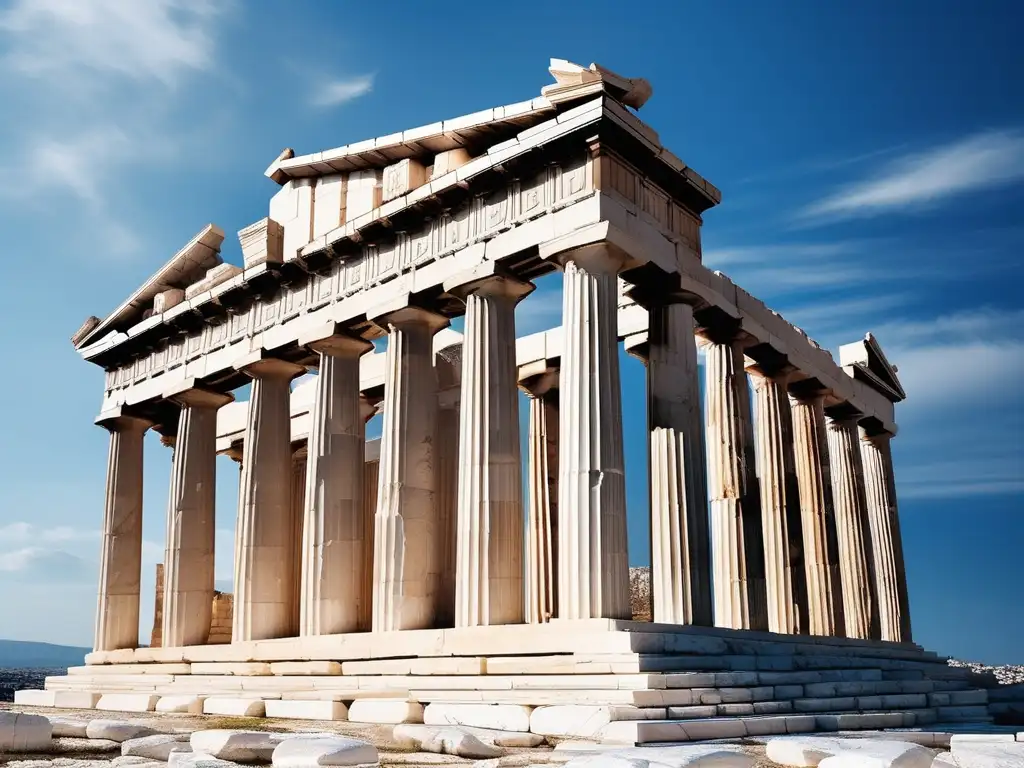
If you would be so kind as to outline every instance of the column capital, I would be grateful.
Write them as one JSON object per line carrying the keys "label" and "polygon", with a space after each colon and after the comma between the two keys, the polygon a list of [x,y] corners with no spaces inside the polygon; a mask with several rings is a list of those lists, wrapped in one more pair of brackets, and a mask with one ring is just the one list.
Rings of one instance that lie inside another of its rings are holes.
{"label": "column capital", "polygon": [[630,355],[647,365],[650,358],[650,340],[648,330],[640,333],[632,334],[626,337],[623,342],[625,351]]}
{"label": "column capital", "polygon": [[418,325],[426,326],[433,334],[449,326],[450,322],[449,318],[425,308],[417,305],[410,293],[403,293],[392,300],[373,309],[367,311],[367,319],[387,332],[390,327],[400,328]]}
{"label": "column capital", "polygon": [[791,381],[788,386],[790,397],[795,400],[802,403],[808,403],[823,400],[828,390],[818,379],[811,377]]}
{"label": "column capital", "polygon": [[471,294],[511,298],[514,302],[518,302],[534,291],[535,287],[532,283],[520,280],[513,276],[502,271],[495,261],[487,261],[444,282],[444,290],[464,301]]}
{"label": "column capital", "polygon": [[364,395],[359,396],[359,409],[361,417],[365,424],[377,414],[382,398],[371,398]]}
{"label": "column capital", "polygon": [[154,426],[155,422],[121,406],[100,413],[93,422],[111,432],[145,431]]}
{"label": "column capital", "polygon": [[552,368],[540,373],[519,380],[518,385],[529,397],[540,398],[545,397],[557,392],[559,384],[560,370],[557,368]]}
{"label": "column capital", "polygon": [[197,385],[196,379],[189,378],[178,385],[163,392],[162,397],[182,407],[198,407],[219,408],[226,404],[234,401],[233,395],[214,391]]}
{"label": "column capital", "polygon": [[314,352],[341,357],[360,357],[373,349],[372,343],[360,337],[347,332],[335,323],[331,322],[309,330],[299,336],[298,344],[307,347]]}
{"label": "column capital", "polygon": [[293,379],[306,372],[305,367],[301,365],[270,356],[262,349],[248,354],[236,361],[234,365],[235,370],[239,371],[253,378],[282,378]]}
{"label": "column capital", "polygon": [[573,262],[580,268],[587,272],[595,274],[617,274],[635,261],[627,252],[606,241],[602,241],[548,255],[541,251],[541,258],[552,261],[560,265],[564,269],[569,262]]}
{"label": "column capital", "polygon": [[888,442],[891,438],[895,437],[896,433],[885,428],[878,419],[867,417],[858,421],[860,437],[863,441],[880,442]]}
{"label": "column capital", "polygon": [[223,454],[227,456],[237,463],[241,463],[243,459],[244,450],[242,442],[232,443],[230,447],[223,451]]}

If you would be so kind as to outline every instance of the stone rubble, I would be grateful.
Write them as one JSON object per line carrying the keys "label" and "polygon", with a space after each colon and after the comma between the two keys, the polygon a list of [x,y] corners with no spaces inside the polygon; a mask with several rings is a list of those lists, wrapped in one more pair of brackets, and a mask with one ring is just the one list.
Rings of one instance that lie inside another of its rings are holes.
{"label": "stone rubble", "polygon": [[1001,665],[991,666],[980,663],[953,659],[949,659],[948,664],[952,667],[967,668],[978,674],[992,674],[1000,685],[1011,685],[1024,683],[1024,665]]}

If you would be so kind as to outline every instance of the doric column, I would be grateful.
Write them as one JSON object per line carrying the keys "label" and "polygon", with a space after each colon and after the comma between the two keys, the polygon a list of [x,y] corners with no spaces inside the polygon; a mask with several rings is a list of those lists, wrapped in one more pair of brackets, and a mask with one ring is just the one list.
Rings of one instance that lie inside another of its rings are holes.
{"label": "doric column", "polygon": [[843,603],[838,558],[838,547],[827,441],[825,430],[822,393],[800,382],[791,399],[793,420],[795,464],[799,488],[805,569],[807,585],[809,634],[838,637],[844,633]]}
{"label": "doric column", "polygon": [[120,416],[98,422],[110,432],[105,507],[102,534],[97,612],[95,628],[94,651],[104,651],[138,647],[139,631],[143,499],[143,437],[152,422],[131,416]]}
{"label": "doric column", "polygon": [[497,273],[483,278],[457,279],[444,284],[447,291],[464,299],[466,306],[462,354],[457,521],[455,626],[473,626],[522,623],[524,618],[523,553],[523,514],[514,311],[517,303],[534,289],[532,285]]}
{"label": "doric column", "polygon": [[[364,566],[361,583],[361,595],[360,602],[364,609],[359,618],[359,631],[370,631],[372,627],[374,581],[373,576],[373,565],[375,554],[375,521],[379,475],[379,440],[376,444],[377,451],[375,455],[369,455],[369,445],[364,445],[363,486],[363,502],[362,511],[364,536],[361,544],[362,558]],[[364,435],[366,425],[376,413],[376,403],[364,396],[360,400],[361,415],[364,422]]]}
{"label": "doric column", "polygon": [[211,624],[215,574],[215,498],[217,410],[233,400],[232,396],[198,388],[191,388],[169,397],[181,406],[175,445],[168,506],[165,546],[162,644],[165,648],[206,644]]}
{"label": "doric column", "polygon": [[433,360],[432,339],[435,333],[448,324],[447,318],[409,305],[374,320],[388,330],[383,421],[375,534],[373,631],[428,628],[435,624],[440,593],[440,572],[437,545],[438,529],[435,467],[438,400]]}
{"label": "doric column", "polygon": [[689,304],[658,301],[650,304],[647,355],[647,374],[649,441],[649,471],[651,518],[651,585],[654,622],[712,626],[712,605],[711,562],[706,479],[706,452],[702,420],[693,309]]}
{"label": "doric column", "polygon": [[912,637],[905,568],[896,495],[889,433],[879,430],[869,429],[861,432],[861,453],[863,465],[868,518],[872,544],[873,568],[879,611],[881,639],[910,643]]}
{"label": "doric column", "polygon": [[563,619],[604,618],[630,619],[629,585],[621,401],[617,328],[618,272],[626,262],[623,254],[602,243],[560,254],[563,267],[563,348],[560,384],[562,408],[560,412],[559,434],[558,567],[558,617]]}
{"label": "doric column", "polygon": [[520,384],[527,392],[529,406],[528,455],[529,497],[527,521],[527,562],[526,581],[527,603],[526,620],[531,623],[545,623],[556,615],[558,600],[558,521],[557,512],[558,490],[558,370],[553,370]]}
{"label": "doric column", "polygon": [[714,617],[716,626],[744,629],[766,630],[768,625],[761,514],[756,475],[749,388],[744,368],[743,342],[723,330],[715,333],[704,342],[706,353],[705,364],[706,432],[713,554]]}
{"label": "doric column", "polygon": [[234,587],[233,642],[295,636],[298,632],[296,545],[295,534],[297,527],[292,504],[292,459],[290,427],[290,381],[305,371],[302,366],[268,357],[238,367],[252,379],[241,469],[238,519],[236,525],[236,554]]}
{"label": "doric column", "polygon": [[873,636],[871,584],[868,569],[870,542],[863,482],[863,475],[856,418],[837,414],[826,418],[832,485],[835,511],[846,637],[867,639]]}
{"label": "doric column", "polygon": [[434,361],[438,384],[437,454],[435,459],[436,503],[438,520],[435,544],[439,560],[440,582],[435,627],[454,627],[455,621],[457,556],[456,552],[459,473],[462,357],[463,349],[461,341],[436,352]]}
{"label": "doric column", "polygon": [[757,475],[759,479],[767,590],[768,626],[771,632],[791,634],[806,630],[806,582],[801,556],[802,549],[798,484],[794,465],[792,416],[787,392],[788,366],[759,364],[753,377],[754,389]]}
{"label": "doric column", "polygon": [[363,561],[363,543],[367,533],[363,516],[365,433],[365,422],[360,400],[359,363],[361,356],[372,349],[372,343],[351,336],[334,334],[312,341],[299,339],[320,355],[306,465],[303,512],[300,635],[334,634],[358,631],[360,622],[368,607],[363,605],[364,572],[373,566]]}

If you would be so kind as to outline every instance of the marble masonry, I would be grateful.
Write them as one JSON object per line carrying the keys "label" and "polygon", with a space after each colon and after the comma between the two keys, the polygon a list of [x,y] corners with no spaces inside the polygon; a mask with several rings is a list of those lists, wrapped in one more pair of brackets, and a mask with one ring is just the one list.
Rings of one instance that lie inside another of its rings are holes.
{"label": "marble masonry", "polygon": [[[839,349],[839,359],[701,259],[702,215],[720,202],[720,191],[661,144],[657,132],[636,115],[653,92],[647,81],[553,59],[550,84],[534,99],[303,156],[286,149],[265,172],[277,187],[266,217],[239,232],[242,266],[221,262],[222,229],[210,224],[105,319],[90,318],[72,339],[81,356],[107,371],[98,423],[110,435],[94,654],[40,691],[19,693],[21,703],[247,714],[310,712],[367,721],[515,722],[537,733],[631,743],[985,719],[984,693],[913,641],[890,442],[897,432],[893,406],[905,398],[895,370],[871,334]],[[646,364],[653,622],[631,622],[619,349],[623,348]],[[139,647],[144,443],[150,429],[173,451],[158,647]],[[535,280],[557,270],[563,274],[562,325],[537,334],[516,334],[516,306],[529,307]],[[229,641],[215,613],[214,532],[235,516],[234,590]],[[219,453],[238,462],[238,510],[214,509]],[[528,439],[520,449],[520,392],[528,403]],[[380,414],[383,436],[367,442],[366,422]],[[232,402],[243,384],[250,384],[247,402]],[[463,315],[462,334],[447,327]]]}

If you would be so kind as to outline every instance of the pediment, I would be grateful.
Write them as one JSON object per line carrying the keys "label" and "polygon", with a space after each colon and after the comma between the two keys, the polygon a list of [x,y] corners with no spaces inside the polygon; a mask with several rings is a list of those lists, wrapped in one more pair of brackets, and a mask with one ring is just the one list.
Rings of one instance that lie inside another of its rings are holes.
{"label": "pediment", "polygon": [[893,402],[899,402],[907,397],[897,375],[897,368],[889,362],[876,338],[869,332],[863,340],[842,346],[839,350],[841,364],[846,372],[853,377],[864,381],[880,392]]}

